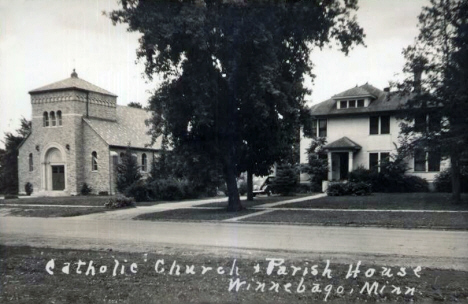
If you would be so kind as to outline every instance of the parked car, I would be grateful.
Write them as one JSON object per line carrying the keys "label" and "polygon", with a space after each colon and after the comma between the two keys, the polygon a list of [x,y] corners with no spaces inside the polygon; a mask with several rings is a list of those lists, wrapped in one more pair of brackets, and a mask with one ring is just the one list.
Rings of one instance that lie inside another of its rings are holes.
{"label": "parked car", "polygon": [[258,194],[265,194],[269,196],[274,193],[275,193],[274,189],[272,186],[273,181],[275,177],[273,176],[269,176],[265,177],[258,177],[254,178],[253,183],[253,196],[255,196]]}

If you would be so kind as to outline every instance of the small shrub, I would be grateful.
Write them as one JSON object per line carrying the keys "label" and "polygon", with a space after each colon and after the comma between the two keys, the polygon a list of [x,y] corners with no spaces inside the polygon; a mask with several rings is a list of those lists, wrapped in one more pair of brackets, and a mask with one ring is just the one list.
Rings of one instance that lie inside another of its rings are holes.
{"label": "small shrub", "polygon": [[147,201],[150,199],[149,196],[149,191],[147,187],[144,182],[140,181],[137,181],[125,190],[125,196],[129,197],[133,197],[136,201],[137,202]]}
{"label": "small shrub", "polygon": [[86,184],[88,183],[83,183],[83,184],[80,191],[81,195],[85,195],[85,196],[90,194],[91,193],[93,189]]}
{"label": "small shrub", "polygon": [[298,184],[296,188],[296,193],[310,193],[314,192],[315,187],[309,183],[310,184]]}
{"label": "small shrub", "polygon": [[104,207],[105,207],[109,209],[115,209],[131,207],[135,207],[135,200],[132,198],[127,197],[122,195],[118,195],[118,196],[110,198],[105,204]]}
{"label": "small shrub", "polygon": [[28,181],[25,185],[25,191],[28,196],[30,196],[33,192],[33,185],[29,182]]}
{"label": "small shrub", "polygon": [[16,195],[10,194],[6,194],[4,198],[7,199],[18,199],[18,196]]}
{"label": "small shrub", "polygon": [[109,195],[108,191],[101,191],[97,194],[100,196],[109,196]]}
{"label": "small shrub", "polygon": [[[240,195],[246,195],[248,190],[247,182],[245,181],[241,181],[238,185],[238,190]],[[226,195],[227,193],[227,186],[226,188]]]}
{"label": "small shrub", "polygon": [[293,194],[295,189],[298,182],[298,175],[296,170],[293,165],[288,164],[284,164],[279,166],[278,167],[276,176],[271,185],[274,190],[278,193],[282,195],[289,195]]}
{"label": "small shrub", "polygon": [[327,190],[327,194],[330,196],[338,196],[353,195],[358,196],[369,195],[373,192],[371,190],[371,186],[369,183],[361,182],[346,182],[348,183],[340,182],[335,182],[330,184]]}
{"label": "small shrub", "polygon": [[[452,182],[451,178],[452,178],[450,169],[446,169],[438,174],[435,179],[434,184],[435,188],[437,192],[452,192]],[[468,174],[466,174],[463,170],[460,177],[460,181],[461,191],[463,192],[467,192],[468,190]]]}
{"label": "small shrub", "polygon": [[407,192],[428,192],[429,190],[429,186],[427,180],[417,176],[412,176],[406,175],[402,177],[402,182],[404,186],[404,191]]}
{"label": "small shrub", "polygon": [[189,183],[187,180],[182,180],[174,178],[169,178],[167,179],[157,179],[153,181],[149,184],[149,189],[151,197],[156,199],[167,200],[181,200],[186,198],[190,198],[193,196],[193,192]]}

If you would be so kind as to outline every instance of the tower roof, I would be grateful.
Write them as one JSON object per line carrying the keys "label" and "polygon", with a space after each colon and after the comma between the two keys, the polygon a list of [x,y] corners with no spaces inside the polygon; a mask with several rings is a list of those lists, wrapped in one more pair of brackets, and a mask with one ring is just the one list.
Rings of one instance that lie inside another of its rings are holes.
{"label": "tower roof", "polygon": [[118,96],[110,92],[80,78],[79,79],[77,74],[74,68],[72,74],[71,72],[71,77],[48,85],[29,91],[30,94],[46,92],[53,91],[58,91],[71,89],[75,89],[99,93],[105,95],[117,97]]}

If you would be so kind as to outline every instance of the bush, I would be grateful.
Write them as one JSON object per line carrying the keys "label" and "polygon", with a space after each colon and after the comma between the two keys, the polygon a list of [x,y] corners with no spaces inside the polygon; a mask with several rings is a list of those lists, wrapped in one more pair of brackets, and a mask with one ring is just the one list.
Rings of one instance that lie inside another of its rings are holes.
{"label": "bush", "polygon": [[361,182],[346,182],[348,183],[340,182],[333,182],[335,183],[330,183],[327,190],[327,194],[330,196],[336,196],[353,195],[358,196],[369,195],[373,192],[371,190],[371,186],[369,183]]}
{"label": "bush", "polygon": [[[247,182],[243,180],[238,184],[238,191],[240,195],[246,195],[248,191],[248,189]],[[226,188],[226,195],[227,193],[227,186]]]}
{"label": "bush", "polygon": [[33,192],[33,185],[29,182],[28,181],[25,185],[25,191],[28,196],[30,196]]}
{"label": "bush", "polygon": [[7,199],[18,199],[18,196],[16,195],[10,194],[6,194],[4,198]]}
{"label": "bush", "polygon": [[122,195],[118,195],[118,196],[110,198],[105,204],[104,207],[111,209],[115,209],[131,207],[135,207],[135,200],[132,198],[127,197]]}
{"label": "bush", "polygon": [[146,201],[150,200],[149,193],[149,191],[147,187],[144,182],[140,181],[138,181],[129,186],[125,191],[125,196],[134,198],[136,202]]}
{"label": "bush", "polygon": [[151,182],[149,185],[150,196],[155,199],[168,200],[180,200],[188,198],[194,198],[194,194],[191,187],[190,183],[186,180],[172,178],[166,179],[157,179]]}
{"label": "bush", "polygon": [[101,191],[97,194],[100,196],[109,196],[109,195],[108,191]]}
{"label": "bush", "polygon": [[[450,169],[446,169],[438,174],[435,179],[434,184],[435,188],[437,192],[452,192],[451,170]],[[463,192],[468,192],[468,174],[462,171],[461,176],[460,184],[462,193]]]}
{"label": "bush", "polygon": [[405,175],[404,177],[403,175],[402,182],[404,186],[403,191],[404,192],[428,192],[429,190],[429,186],[427,180],[424,179],[420,177],[416,176]]}
{"label": "bush", "polygon": [[292,165],[288,164],[285,164],[278,166],[276,176],[271,185],[275,192],[284,195],[289,195],[293,194],[295,190],[298,183],[298,173],[296,169]]}
{"label": "bush", "polygon": [[313,185],[309,184],[298,184],[296,188],[296,193],[310,193],[314,192],[315,187]]}
{"label": "bush", "polygon": [[88,183],[83,183],[83,184],[80,191],[81,195],[85,195],[85,196],[90,194],[91,193],[93,189],[86,184]]}

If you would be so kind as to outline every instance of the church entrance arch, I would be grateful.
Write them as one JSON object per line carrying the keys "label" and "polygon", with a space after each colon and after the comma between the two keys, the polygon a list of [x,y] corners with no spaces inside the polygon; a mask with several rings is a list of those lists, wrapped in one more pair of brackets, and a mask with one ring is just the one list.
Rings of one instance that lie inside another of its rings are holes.
{"label": "church entrance arch", "polygon": [[62,191],[66,189],[66,165],[65,156],[63,152],[57,147],[50,147],[46,152],[44,157],[43,168],[43,181],[44,189],[48,191]]}

